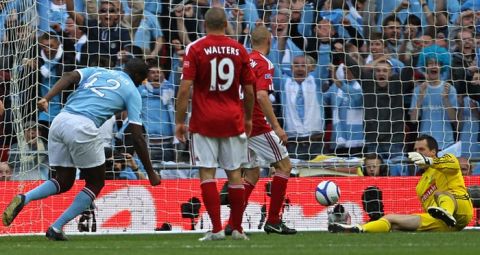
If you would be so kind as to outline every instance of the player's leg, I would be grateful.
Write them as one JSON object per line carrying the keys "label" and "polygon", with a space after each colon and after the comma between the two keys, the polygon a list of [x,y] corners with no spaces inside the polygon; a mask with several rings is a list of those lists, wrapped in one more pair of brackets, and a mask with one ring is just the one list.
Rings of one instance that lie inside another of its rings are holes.
{"label": "player's leg", "polygon": [[25,194],[20,194],[14,197],[10,203],[5,210],[2,216],[2,221],[5,226],[9,226],[17,216],[20,212],[29,202],[45,198],[50,196],[68,191],[72,187],[75,180],[75,168],[55,167],[57,175],[56,177],[46,181],[42,184],[31,190]]}
{"label": "player's leg", "polygon": [[274,233],[288,235],[298,233],[295,229],[290,228],[283,223],[280,217],[280,212],[284,202],[285,198],[286,191],[291,169],[291,164],[288,156],[280,161],[274,164],[276,171],[273,177],[271,188],[271,197],[270,206],[268,212],[268,217],[264,229],[268,233]]}
{"label": "player's leg", "polygon": [[[260,169],[258,166],[258,162],[256,154],[253,150],[249,149],[248,153],[248,162],[242,165],[243,167],[243,182],[245,193],[243,213],[245,212],[245,209],[248,204],[248,200],[255,186],[258,181],[260,173]],[[233,231],[232,225],[232,212],[230,215],[228,223],[225,227],[225,235],[231,235]]]}
{"label": "player's leg", "polygon": [[[77,194],[72,203],[67,209],[51,226],[47,232],[46,237],[52,240],[66,240],[62,230],[65,224],[81,213],[89,207],[104,186],[105,172],[105,157],[102,140],[98,137],[99,131],[95,124],[89,119],[85,117],[71,114],[67,114],[68,120],[68,124],[62,122],[63,130],[62,128],[63,140],[67,147],[74,165],[86,174],[86,186]],[[75,169],[72,168],[71,174],[75,174]]]}
{"label": "player's leg", "polygon": [[200,185],[202,198],[213,227],[211,232],[207,232],[204,237],[200,238],[199,241],[221,240],[226,238],[222,230],[220,206],[220,195],[217,188],[217,182],[215,178],[216,169],[218,166],[218,152],[219,144],[218,139],[206,137],[199,134],[193,133],[191,136],[190,150],[192,158],[197,160],[193,162],[195,165],[200,166],[199,172],[201,184]]}
{"label": "player's leg", "polygon": [[241,169],[237,169],[235,170],[226,170],[229,182],[228,187],[228,194],[230,205],[231,213],[230,213],[232,233],[232,239],[241,239],[248,240],[248,237],[244,234],[242,226],[241,227],[245,205],[245,190],[244,185],[242,180]]}
{"label": "player's leg", "polygon": [[328,228],[330,232],[335,233],[341,232],[350,233],[359,233],[363,232],[368,233],[384,233],[389,232],[393,230],[410,231],[415,231],[421,227],[422,223],[422,219],[420,215],[409,215],[391,214],[383,217],[378,220],[369,222],[362,225],[349,225],[337,223],[330,224]]}
{"label": "player's leg", "polygon": [[63,143],[63,133],[59,123],[63,122],[65,115],[60,113],[54,120],[51,126],[48,145],[49,161],[50,165],[56,170],[56,177],[46,181],[42,184],[31,190],[25,194],[20,194],[15,196],[2,215],[2,221],[5,226],[10,225],[23,208],[26,205],[31,201],[42,199],[56,194],[68,191],[73,185],[75,178],[75,169],[73,168],[74,164],[68,149],[67,145]]}
{"label": "player's leg", "polygon": [[245,189],[245,208],[248,204],[248,201],[250,196],[254,189],[259,179],[260,173],[260,168],[258,167],[253,167],[255,168],[244,169],[244,180],[243,184]]}
{"label": "player's leg", "polygon": [[85,187],[77,194],[69,208],[53,223],[51,227],[53,227],[56,232],[62,230],[64,225],[87,209],[92,203],[100,192],[104,186],[105,182],[105,165],[103,164],[97,167],[89,168],[84,168],[80,170],[85,173]]}
{"label": "player's leg", "polygon": [[247,240],[248,238],[244,233],[241,225],[245,206],[245,191],[240,168],[244,163],[248,161],[248,149],[247,138],[245,134],[242,135],[221,139],[219,150],[219,166],[225,170],[229,179],[228,190],[229,203],[231,208],[232,228],[232,239]]}
{"label": "player's leg", "polygon": [[428,213],[433,217],[444,221],[447,225],[452,227],[456,225],[456,220],[453,215],[456,210],[457,206],[457,201],[451,193],[447,192],[435,192],[434,197],[435,201],[438,206],[432,206],[427,209]]}
{"label": "player's leg", "polygon": [[280,219],[280,212],[284,202],[288,181],[292,167],[288,155],[286,147],[282,145],[278,136],[272,131],[271,132],[265,133],[249,139],[249,147],[261,158],[268,163],[272,163],[276,170],[276,171],[273,177],[271,188],[271,198],[267,221],[264,228],[267,233],[290,234],[295,234],[296,230],[287,227]]}

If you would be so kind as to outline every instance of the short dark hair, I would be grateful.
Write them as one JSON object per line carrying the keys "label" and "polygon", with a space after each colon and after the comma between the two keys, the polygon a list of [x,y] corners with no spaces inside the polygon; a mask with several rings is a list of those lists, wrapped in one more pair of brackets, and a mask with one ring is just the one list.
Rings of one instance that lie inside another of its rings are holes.
{"label": "short dark hair", "polygon": [[52,40],[52,39],[57,41],[60,42],[61,42],[61,40],[58,35],[54,32],[47,32],[42,34],[38,37],[38,41],[48,40]]}
{"label": "short dark hair", "polygon": [[399,22],[397,23],[402,24],[401,20],[397,17],[394,15],[390,15],[388,16],[384,19],[382,23],[382,27],[386,27],[387,26],[389,22]]}
{"label": "short dark hair", "polygon": [[378,32],[374,32],[370,34],[372,35],[371,36],[369,42],[370,43],[372,42],[370,41],[378,40],[382,41],[382,44],[383,42],[384,44],[383,39],[384,41],[382,33]]}
{"label": "short dark hair", "polygon": [[134,59],[131,59],[125,64],[124,71],[129,74],[132,75],[138,75],[138,77],[143,77],[145,80],[148,74],[149,68],[145,62],[141,59],[137,58],[132,58]]}
{"label": "short dark hair", "polygon": [[[388,176],[389,169],[387,164],[385,164],[384,160],[379,154],[375,153],[368,153],[364,155],[364,165],[367,160],[373,160],[378,159],[380,162],[380,169],[379,176]],[[368,176],[365,166],[363,166],[362,169],[364,176]]]}
{"label": "short dark hair", "polygon": [[421,21],[419,17],[413,14],[411,14],[407,17],[406,24],[409,24],[417,26],[421,26]]}
{"label": "short dark hair", "polygon": [[425,134],[422,134],[417,137],[416,141],[421,141],[426,140],[428,148],[431,150],[435,150],[437,154],[439,150],[439,148],[438,143],[435,138],[429,135]]}
{"label": "short dark hair", "polygon": [[208,10],[205,15],[205,22],[206,26],[208,29],[217,30],[221,30],[225,28],[225,23],[226,25],[227,19],[224,10],[220,8],[216,7],[215,7]]}

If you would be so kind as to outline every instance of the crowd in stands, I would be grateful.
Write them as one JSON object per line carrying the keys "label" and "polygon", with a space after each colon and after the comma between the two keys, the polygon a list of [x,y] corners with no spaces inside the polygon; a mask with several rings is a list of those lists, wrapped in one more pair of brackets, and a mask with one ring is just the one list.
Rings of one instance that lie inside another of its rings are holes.
{"label": "crowd in stands", "polygon": [[[44,150],[49,125],[61,108],[69,93],[57,97],[50,102],[49,112],[36,113],[34,100],[47,93],[63,73],[87,66],[98,66],[120,70],[129,58],[143,58],[150,66],[149,78],[138,88],[143,100],[143,121],[153,161],[190,163],[186,146],[174,140],[175,95],[179,84],[186,46],[204,35],[203,14],[212,6],[224,6],[228,19],[227,34],[250,49],[249,32],[256,26],[266,25],[272,33],[271,50],[267,57],[275,66],[274,91],[270,96],[277,115],[289,137],[288,150],[291,158],[309,160],[320,154],[334,154],[341,157],[370,157],[362,175],[414,175],[416,171],[403,167],[405,153],[412,150],[412,144],[419,133],[434,136],[442,150],[456,149],[456,154],[473,162],[480,158],[479,127],[480,57],[480,0],[97,0],[13,0],[0,2],[0,95],[3,120],[0,125],[0,141],[3,145],[2,161],[8,161],[15,180],[17,158],[9,159],[8,150],[15,151],[17,139],[11,108],[12,104],[10,88],[14,70],[26,85],[22,105],[24,113],[35,113],[28,121],[38,122],[39,134],[31,138],[39,140],[31,150]],[[122,134],[122,115],[111,122],[106,139],[128,145],[128,135]],[[18,40],[31,39],[40,46],[27,49],[30,57],[15,63]],[[129,155],[123,165],[138,169],[137,165],[130,162],[132,150],[121,151],[121,155]],[[144,175],[138,173],[119,175],[135,179]],[[373,172],[373,165],[389,164]],[[42,165],[48,159],[35,158]],[[474,169],[468,173],[480,174]]]}

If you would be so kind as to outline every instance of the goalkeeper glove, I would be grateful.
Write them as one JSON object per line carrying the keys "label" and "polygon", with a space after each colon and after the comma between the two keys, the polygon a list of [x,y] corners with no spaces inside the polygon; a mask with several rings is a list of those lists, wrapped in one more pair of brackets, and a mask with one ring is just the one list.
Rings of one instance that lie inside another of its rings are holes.
{"label": "goalkeeper glove", "polygon": [[432,165],[433,163],[433,159],[425,156],[420,153],[416,152],[409,152],[408,154],[408,158],[416,165]]}

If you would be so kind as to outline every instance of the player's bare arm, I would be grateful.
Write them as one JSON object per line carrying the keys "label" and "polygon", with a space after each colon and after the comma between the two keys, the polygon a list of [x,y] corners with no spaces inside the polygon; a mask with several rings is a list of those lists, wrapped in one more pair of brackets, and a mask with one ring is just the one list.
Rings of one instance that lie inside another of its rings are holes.
{"label": "player's bare arm", "polygon": [[75,84],[79,82],[81,78],[80,74],[76,71],[71,71],[73,72],[68,72],[64,74],[61,78],[47,94],[37,102],[37,107],[42,111],[48,112],[48,103],[51,99],[52,98],[64,90]]}
{"label": "player's bare arm", "polygon": [[176,109],[175,118],[176,124],[175,133],[176,137],[180,142],[185,143],[187,138],[185,137],[187,130],[185,123],[187,109],[188,105],[188,101],[190,97],[190,91],[193,84],[193,80],[181,80],[180,87],[177,96]]}
{"label": "player's bare arm", "polygon": [[286,145],[288,138],[288,136],[280,125],[274,113],[272,104],[271,103],[268,92],[264,90],[261,90],[257,91],[257,102],[258,102],[263,113],[272,127],[275,133],[280,139],[282,144]]}
{"label": "player's bare arm", "polygon": [[248,85],[244,85],[244,101],[245,121],[245,133],[249,136],[252,130],[252,121],[254,102],[254,94],[253,85],[251,84],[246,84]]}
{"label": "player's bare arm", "polygon": [[141,125],[130,123],[126,130],[127,133],[131,133],[133,138],[133,144],[136,151],[141,161],[144,166],[147,173],[151,185],[153,186],[160,185],[161,181],[160,177],[154,172],[153,167],[150,160],[149,154],[147,148],[147,144],[144,138]]}

